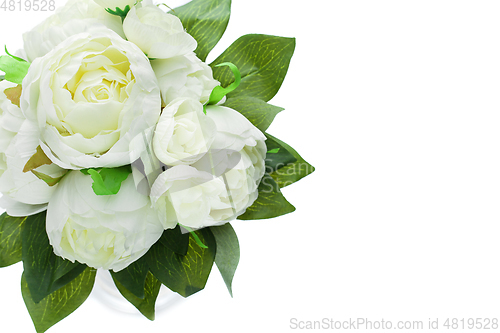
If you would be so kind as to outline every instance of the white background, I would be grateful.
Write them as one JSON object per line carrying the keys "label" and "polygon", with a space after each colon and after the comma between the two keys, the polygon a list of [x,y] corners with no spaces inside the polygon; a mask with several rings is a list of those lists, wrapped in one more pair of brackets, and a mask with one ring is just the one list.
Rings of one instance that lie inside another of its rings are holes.
{"label": "white background", "polygon": [[[155,323],[139,316],[125,315],[109,309],[92,296],[81,308],[48,332],[291,332],[290,319],[307,320],[366,318],[370,320],[419,320],[455,318],[500,317],[500,244],[499,240],[500,158],[500,26],[498,1],[423,0],[417,1],[291,0],[234,0],[231,20],[225,35],[208,60],[213,59],[242,34],[263,33],[297,38],[297,48],[284,84],[271,103],[287,108],[276,119],[269,132],[290,144],[318,170],[313,174],[282,191],[298,210],[289,215],[266,221],[239,221],[233,224],[239,236],[242,255],[231,299],[215,267],[205,290],[159,314]],[[0,271],[0,325],[4,331],[33,332],[32,324],[21,297],[19,283],[22,267],[18,264]],[[0,43],[6,43],[12,51],[22,46],[21,34],[48,15],[0,11]],[[167,3],[173,7],[186,2],[172,0]],[[56,7],[63,6],[64,0],[57,0]]]}

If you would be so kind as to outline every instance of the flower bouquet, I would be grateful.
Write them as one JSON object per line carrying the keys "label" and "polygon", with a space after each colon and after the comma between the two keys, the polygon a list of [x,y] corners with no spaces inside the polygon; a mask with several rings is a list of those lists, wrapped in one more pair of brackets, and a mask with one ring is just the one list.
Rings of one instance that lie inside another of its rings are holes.
{"label": "flower bouquet", "polygon": [[109,270],[119,292],[147,318],[154,320],[155,302],[162,284],[185,298],[203,289],[215,262],[231,294],[231,284],[239,259],[238,239],[229,221],[273,218],[296,210],[282,195],[280,189],[301,179],[314,170],[294,149],[266,132],[276,115],[284,109],[267,103],[278,91],[285,77],[295,46],[295,39],[255,34],[242,36],[209,65],[204,60],[225,32],[230,16],[231,0],[195,0],[178,8],[170,9],[147,0],[71,0],[24,36],[24,48],[13,55],[6,49],[0,59],[0,117],[0,204],[6,211],[0,218],[0,268],[22,261],[24,270],[21,280],[22,295],[37,332],[43,332],[76,310],[88,297],[93,287],[97,269]]}

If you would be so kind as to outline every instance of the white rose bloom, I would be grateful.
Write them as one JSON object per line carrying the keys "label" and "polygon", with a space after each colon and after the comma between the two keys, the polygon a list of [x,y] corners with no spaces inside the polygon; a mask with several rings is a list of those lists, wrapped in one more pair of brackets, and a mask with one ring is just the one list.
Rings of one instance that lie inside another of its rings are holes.
{"label": "white rose bloom", "polygon": [[98,5],[105,9],[110,9],[114,11],[118,8],[122,10],[127,6],[131,8],[134,6],[137,1],[135,0],[94,0]]}
{"label": "white rose bloom", "polygon": [[108,28],[118,33],[121,37],[125,37],[123,30],[121,19],[117,16],[112,15],[108,13],[99,6],[92,0],[69,0],[65,6],[58,8],[54,14],[49,17],[30,31],[23,34],[24,46],[27,57],[31,63],[34,59],[45,55],[70,36],[98,27]]}
{"label": "white rose bloom", "polygon": [[[258,186],[265,172],[265,160],[266,153],[265,136],[243,116],[236,111],[226,107],[214,106],[208,106],[207,115],[214,120],[217,127],[217,134],[209,153],[202,159],[190,166],[175,166],[162,173],[156,180],[151,190],[151,199],[165,227],[171,227],[177,222],[188,227],[197,228],[223,224],[234,219],[243,213],[256,199],[258,195]],[[230,162],[234,154],[239,155],[236,163]]]}
{"label": "white rose bloom", "polygon": [[175,100],[163,109],[160,119],[157,125],[153,139],[153,146],[156,157],[165,164],[171,166],[183,164],[190,165],[200,159],[210,148],[215,136],[216,128],[213,120],[203,113],[203,106],[198,100],[180,98]]}
{"label": "white rose bloom", "polygon": [[[37,213],[46,209],[47,204],[55,188],[49,186],[42,180],[30,172],[25,173],[22,171],[29,158],[21,158],[17,152],[17,144],[20,140],[20,136],[17,135],[26,120],[19,107],[11,103],[4,92],[6,89],[18,86],[7,81],[0,81],[0,192],[2,192],[2,197],[0,200],[0,206],[5,209],[10,216],[25,216]],[[60,168],[54,165],[44,165],[34,170],[56,178],[62,176],[64,171]],[[35,150],[37,142],[35,136],[35,141],[31,139],[27,140],[23,144],[35,144]]]}
{"label": "white rose bloom", "polygon": [[151,203],[148,197],[141,194],[136,190],[132,173],[121,185],[120,191],[115,195],[97,196],[92,189],[92,178],[78,171],[70,171],[60,182],[49,204],[47,212],[46,228],[50,242],[56,254],[73,262],[77,261],[95,268],[111,269],[115,271],[120,271],[145,254],[148,250],[162,235],[163,229],[157,214],[151,207]]}
{"label": "white rose bloom", "polygon": [[128,40],[134,43],[147,54],[149,58],[168,58],[186,54],[195,50],[197,45],[196,40],[185,31],[179,18],[174,15],[166,13],[155,5],[150,1],[145,0],[129,11],[123,23],[123,29]]}
{"label": "white rose bloom", "polygon": [[163,105],[167,105],[176,98],[183,97],[197,99],[203,104],[207,102],[213,89],[220,84],[213,76],[212,70],[207,64],[202,62],[193,52],[185,55],[166,59],[151,60],[151,64],[158,79],[162,97]]}
{"label": "white rose bloom", "polygon": [[[76,169],[94,167],[115,167],[129,164],[139,157],[141,151],[140,146],[135,144],[145,131],[152,131],[158,120],[161,109],[161,98],[156,78],[147,58],[134,44],[124,40],[110,30],[98,30],[72,36],[42,58],[37,58],[31,65],[27,75],[23,81],[23,89],[21,97],[21,108],[27,119],[38,126],[41,148],[53,162],[66,169]],[[32,152],[21,151],[23,157]]]}

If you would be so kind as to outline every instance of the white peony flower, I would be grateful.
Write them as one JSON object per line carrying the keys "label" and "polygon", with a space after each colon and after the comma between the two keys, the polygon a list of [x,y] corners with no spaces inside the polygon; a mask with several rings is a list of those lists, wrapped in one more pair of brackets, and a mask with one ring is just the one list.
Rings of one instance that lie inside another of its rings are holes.
{"label": "white peony flower", "polygon": [[233,220],[238,216],[244,213],[246,209],[254,203],[258,196],[258,186],[263,175],[260,173],[260,169],[255,167],[255,164],[259,164],[264,158],[254,149],[246,147],[238,153],[241,155],[241,160],[237,165],[225,173],[222,178],[229,193],[228,197],[222,197],[221,200],[230,204],[230,208],[224,208],[212,207],[210,217],[219,224]]}
{"label": "white peony flower", "polygon": [[215,178],[208,172],[200,171],[193,167],[185,165],[179,165],[171,168],[160,174],[153,185],[151,192],[151,198],[153,205],[157,211],[165,229],[175,227],[177,222],[185,226],[196,228],[217,224],[210,217],[210,213],[213,207],[224,209],[231,209],[231,205],[226,202],[222,202],[221,197],[225,198],[229,197],[223,180],[219,178]]}
{"label": "white peony flower", "polygon": [[[210,149],[215,152],[222,151],[226,151],[226,155],[231,155],[231,152],[245,152],[251,160],[252,166],[255,170],[253,174],[254,181],[258,185],[265,172],[265,160],[267,149],[265,142],[266,138],[265,135],[240,113],[227,107],[216,105],[207,106],[207,116],[215,122],[217,129],[217,133]],[[230,167],[235,163],[227,162],[223,159],[220,163],[221,158],[212,158],[216,165],[211,167],[219,170],[223,170],[223,166],[219,166],[216,164],[226,164]],[[203,159],[192,165],[201,170],[205,170],[208,168],[207,163],[207,159]]]}
{"label": "white peony flower", "polygon": [[207,102],[213,89],[221,83],[213,78],[212,69],[198,58],[192,52],[185,55],[166,59],[151,60],[151,64],[158,79],[164,106],[168,104],[175,99],[181,97],[187,97],[199,100],[203,105]]}
{"label": "white peony flower", "polygon": [[183,164],[189,165],[200,159],[210,148],[215,136],[216,130],[214,122],[203,113],[203,106],[198,100],[180,98],[175,100],[163,109],[160,119],[157,125],[153,139],[153,146],[156,157],[165,164],[173,166]]}
{"label": "white peony flower", "polygon": [[179,18],[171,14],[166,13],[159,8],[150,1],[145,0],[129,11],[123,23],[123,29],[128,40],[134,43],[147,54],[149,58],[168,58],[186,54],[195,50],[197,45],[196,40],[185,31]]}
{"label": "white peony flower", "polygon": [[134,6],[137,1],[138,0],[94,0],[98,5],[105,9],[110,9],[114,11],[118,8],[122,10],[124,10],[128,5],[131,9]]}
{"label": "white peony flower", "polygon": [[239,112],[224,106],[213,105],[206,108],[207,116],[213,120],[217,128],[217,132],[209,153],[204,158],[191,165],[199,170],[210,171],[214,176],[223,178],[231,196],[233,215],[227,210],[216,210],[210,214],[215,221],[227,222],[244,213],[246,209],[258,198],[258,186],[265,172],[265,159],[267,151],[264,134]]}
{"label": "white peony flower", "polygon": [[157,178],[151,189],[151,199],[162,220],[164,227],[172,227],[176,222],[192,228],[199,228],[223,224],[234,219],[243,213],[256,199],[258,195],[258,186],[265,172],[265,160],[266,153],[265,136],[243,116],[236,111],[226,107],[216,106],[209,106],[206,113],[215,123],[217,127],[217,133],[209,153],[191,166],[178,165],[166,170]]}
{"label": "white peony flower", "polygon": [[[25,216],[37,213],[46,209],[47,204],[56,186],[50,186],[44,181],[40,179],[31,172],[24,173],[23,169],[29,158],[21,158],[18,153],[17,148],[19,142],[22,140],[24,145],[33,145],[36,150],[37,141],[30,138],[24,142],[18,133],[26,120],[19,107],[11,102],[5,94],[5,90],[18,86],[7,81],[0,81],[0,192],[2,192],[2,197],[0,200],[0,205],[5,208],[8,214],[12,216]],[[35,169],[35,171],[54,178],[58,178],[64,174],[65,171],[55,165],[45,165]]]}
{"label": "white peony flower", "polygon": [[25,52],[29,61],[32,62],[37,58],[45,55],[70,36],[80,33],[88,31],[97,27],[108,28],[118,33],[121,37],[125,37],[123,30],[121,19],[117,16],[112,15],[108,13],[99,6],[92,0],[69,0],[65,6],[58,8],[56,12],[30,31],[23,34]]}
{"label": "white peony flower", "polygon": [[[31,65],[27,75],[23,81],[23,91],[21,97],[21,107],[27,119],[38,127],[41,148],[53,162],[66,169],[76,169],[94,167],[115,167],[128,164],[138,158],[141,152],[140,145],[135,144],[145,131],[152,131],[159,117],[161,109],[161,99],[156,78],[147,58],[134,44],[124,40],[110,30],[97,30],[70,37],[42,58],[37,58]],[[35,152],[21,151],[22,156],[31,154]]]}
{"label": "white peony flower", "polygon": [[69,260],[84,263],[91,267],[120,271],[145,254],[148,250],[162,235],[163,229],[156,212],[151,208],[151,203],[148,197],[141,194],[136,190],[132,174],[122,183],[118,195],[98,196],[92,190],[92,178],[78,171],[70,171],[60,182],[48,206],[47,214],[46,227],[50,242],[56,254]]}

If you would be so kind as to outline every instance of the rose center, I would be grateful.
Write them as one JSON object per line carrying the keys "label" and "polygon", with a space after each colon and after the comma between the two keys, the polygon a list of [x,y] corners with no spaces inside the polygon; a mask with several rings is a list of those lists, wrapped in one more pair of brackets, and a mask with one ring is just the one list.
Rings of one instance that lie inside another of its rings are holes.
{"label": "rose center", "polygon": [[[60,69],[59,82],[63,83],[60,90],[54,95],[54,105],[56,109],[58,119],[47,121],[56,127],[63,136],[69,136],[79,133],[85,138],[90,139],[100,135],[106,135],[119,129],[122,110],[132,92],[135,82],[135,78],[130,68],[130,63],[126,56],[112,45],[100,41],[104,44],[98,43],[92,45],[93,50],[85,49],[80,53],[81,59],[76,61],[80,55],[73,55],[73,60],[68,60]],[[64,77],[69,79],[64,83]]]}

